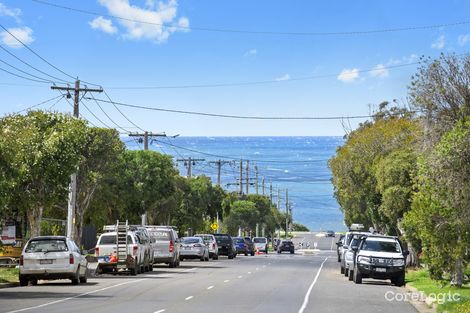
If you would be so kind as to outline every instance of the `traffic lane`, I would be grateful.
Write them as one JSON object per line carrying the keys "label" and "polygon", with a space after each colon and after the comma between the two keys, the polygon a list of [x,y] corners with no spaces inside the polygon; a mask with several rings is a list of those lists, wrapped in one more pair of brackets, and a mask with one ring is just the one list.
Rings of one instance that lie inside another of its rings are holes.
{"label": "traffic lane", "polygon": [[300,248],[299,242],[303,243],[302,248],[306,249],[308,244],[310,249],[314,249],[315,248],[321,250],[336,250],[336,243],[339,238],[339,234],[334,237],[324,237],[324,233],[314,232],[309,233],[304,233],[296,235],[292,240],[296,248]]}
{"label": "traffic lane", "polygon": [[407,302],[397,301],[389,301],[386,299],[391,299],[393,294],[401,294],[406,292],[405,288],[401,288],[392,286],[389,280],[384,281],[371,279],[363,279],[363,284],[356,284],[340,273],[340,269],[339,264],[336,259],[336,255],[332,255],[325,264],[322,273],[319,277],[317,284],[313,289],[307,312],[312,313],[334,313],[338,312],[365,313],[417,313],[413,306]]}
{"label": "traffic lane", "polygon": [[216,285],[208,291],[195,294],[192,298],[164,309],[168,312],[174,312],[178,313],[189,312],[197,313],[219,311],[226,313],[255,312],[259,313],[298,312],[303,303],[306,292],[325,257],[317,257],[285,254],[277,255],[270,256],[268,263],[259,262],[245,263],[244,271],[233,281]]}

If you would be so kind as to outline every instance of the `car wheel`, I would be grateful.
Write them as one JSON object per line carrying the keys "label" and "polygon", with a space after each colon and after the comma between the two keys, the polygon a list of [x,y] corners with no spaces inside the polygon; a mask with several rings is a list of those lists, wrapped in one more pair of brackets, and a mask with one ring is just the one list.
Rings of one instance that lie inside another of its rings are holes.
{"label": "car wheel", "polygon": [[176,266],[176,261],[173,260],[168,263],[169,264],[169,268],[175,268]]}
{"label": "car wheel", "polygon": [[290,254],[294,254],[295,252],[294,251],[290,251]]}
{"label": "car wheel", "polygon": [[399,276],[393,279],[392,278],[392,283],[398,287],[401,287],[405,285],[405,273],[401,273]]}
{"label": "car wheel", "polygon": [[341,262],[341,259],[339,255],[338,254],[337,261],[337,262]]}
{"label": "car wheel", "polygon": [[205,261],[205,256],[203,255],[200,259],[200,261]]}
{"label": "car wheel", "polygon": [[131,268],[130,271],[130,275],[135,276],[137,275],[137,266],[137,265],[133,267],[135,268]]}
{"label": "car wheel", "polygon": [[33,279],[32,281],[31,279],[31,285],[33,286],[37,286],[38,282],[38,280],[37,279]]}
{"label": "car wheel", "polygon": [[213,254],[212,259],[214,260],[218,260],[218,255],[217,254]]}
{"label": "car wheel", "polygon": [[87,283],[87,277],[85,272],[85,275],[81,277],[80,278],[79,280],[81,284]]}
{"label": "car wheel", "polygon": [[343,274],[344,274],[345,270],[345,269],[341,264],[340,269],[340,273]]}
{"label": "car wheel", "polygon": [[246,252],[243,254],[246,256],[249,254]]}
{"label": "car wheel", "polygon": [[255,252],[253,251],[249,254],[252,256],[256,255],[255,254]]}
{"label": "car wheel", "polygon": [[78,285],[80,282],[79,274],[80,268],[78,268],[76,273],[74,277],[72,278],[71,279],[71,284],[74,285]]}
{"label": "car wheel", "polygon": [[344,272],[344,276],[347,277],[349,276],[349,269],[347,268],[345,268]]}
{"label": "car wheel", "polygon": [[22,286],[28,286],[29,280],[25,277],[21,275],[19,277],[19,285]]}
{"label": "car wheel", "polygon": [[228,254],[228,259],[233,259],[234,257],[233,253],[232,255],[231,253],[229,256]]}
{"label": "car wheel", "polygon": [[354,283],[358,284],[362,284],[362,276],[357,267],[357,265],[354,269],[353,278]]}
{"label": "car wheel", "polygon": [[353,275],[354,271],[353,270],[349,270],[348,276],[348,280],[351,281],[353,281]]}

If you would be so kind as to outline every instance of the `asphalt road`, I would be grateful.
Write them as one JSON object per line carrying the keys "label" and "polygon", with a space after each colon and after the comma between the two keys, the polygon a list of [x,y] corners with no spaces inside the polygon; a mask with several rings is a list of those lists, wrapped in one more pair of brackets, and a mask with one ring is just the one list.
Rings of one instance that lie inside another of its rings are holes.
{"label": "asphalt road", "polygon": [[[388,301],[384,298],[387,292],[399,293],[405,291],[384,282],[365,279],[363,285],[356,285],[339,274],[339,267],[333,251],[326,250],[313,255],[274,254],[250,256],[239,256],[232,261],[223,256],[217,261],[204,262],[196,261],[184,261],[180,268],[172,269],[162,266],[149,273],[136,276],[120,276],[104,275],[97,278],[91,278],[87,284],[73,286],[67,281],[42,282],[35,286],[0,289],[0,312],[46,312],[50,313],[79,312],[108,312],[112,313],[127,312],[157,313],[210,312],[237,313],[248,312],[271,313],[280,312],[306,313],[347,312],[378,313],[416,313],[413,307],[406,302]],[[331,247],[331,238],[319,238],[318,246]]]}

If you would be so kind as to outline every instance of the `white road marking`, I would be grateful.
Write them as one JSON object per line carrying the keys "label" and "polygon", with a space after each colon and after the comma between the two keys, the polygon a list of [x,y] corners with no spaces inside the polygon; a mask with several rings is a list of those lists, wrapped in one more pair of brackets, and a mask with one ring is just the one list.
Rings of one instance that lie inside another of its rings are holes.
{"label": "white road marking", "polygon": [[251,274],[253,272],[247,272],[247,274]]}
{"label": "white road marking", "polygon": [[313,288],[316,283],[321,271],[324,264],[327,260],[328,258],[327,256],[323,262],[322,262],[320,267],[318,270],[314,279],[309,287],[309,288],[304,298],[303,304],[302,305],[298,312],[299,313],[303,313],[308,304],[309,299],[311,292]]}
{"label": "white road marking", "polygon": [[226,283],[230,281],[231,280],[224,280],[224,283]]}
{"label": "white road marking", "polygon": [[192,296],[190,296],[184,299],[187,300],[185,301],[190,300],[194,297]]}
{"label": "white road marking", "polygon": [[260,268],[256,268],[256,271],[260,270],[258,269]]}
{"label": "white road marking", "polygon": [[196,269],[194,268],[190,268],[185,270],[184,270],[181,272],[186,272],[191,271]]}
{"label": "white road marking", "polygon": [[209,290],[211,289],[214,288],[214,286],[210,286],[206,288]]}
{"label": "white road marking", "polygon": [[155,311],[154,313],[161,313],[167,311],[164,309],[160,309],[162,310]]}
{"label": "white road marking", "polygon": [[37,309],[47,306],[63,302],[81,297],[87,295],[110,289],[128,284],[143,281],[148,279],[137,279],[135,280],[134,280],[118,284],[87,292],[71,297],[66,298],[50,302],[35,306],[11,311],[10,311],[6,313],[11,313],[22,312],[30,310]]}
{"label": "white road marking", "polygon": [[330,250],[331,252],[333,250],[333,246],[335,238],[334,236],[331,241],[331,245]]}
{"label": "white road marking", "polygon": [[238,276],[238,279],[240,279],[244,276]]}

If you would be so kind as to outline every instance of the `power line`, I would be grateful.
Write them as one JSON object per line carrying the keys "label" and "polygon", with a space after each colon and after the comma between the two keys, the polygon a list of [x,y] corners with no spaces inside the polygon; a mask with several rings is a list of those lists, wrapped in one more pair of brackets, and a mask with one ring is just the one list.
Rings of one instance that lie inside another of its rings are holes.
{"label": "power line", "polygon": [[23,69],[18,68],[3,60],[0,60],[0,62],[1,62],[6,65],[24,74],[28,75],[32,77],[40,80],[39,82],[51,83],[55,83],[53,81],[47,80],[43,78],[27,72],[22,70]]}
{"label": "power line", "polygon": [[130,123],[138,129],[142,131],[146,131],[144,129],[137,125],[124,114],[119,108],[112,100],[105,90],[103,90],[103,91],[105,95],[108,99],[110,101],[111,101],[116,110]]}
{"label": "power line", "polygon": [[427,25],[410,26],[379,29],[340,31],[316,32],[290,32],[272,31],[252,30],[248,30],[224,28],[198,27],[171,25],[134,19],[108,14],[104,14],[82,9],[65,6],[40,0],[32,0],[33,2],[57,8],[94,16],[100,16],[127,21],[128,22],[138,23],[152,25],[168,28],[183,30],[192,30],[212,32],[263,35],[301,36],[337,36],[364,35],[382,33],[387,33],[408,31],[427,30],[466,25],[470,24],[470,21],[464,21]]}
{"label": "power line", "polygon": [[[331,120],[354,119],[364,119],[373,117],[376,115],[366,115],[344,116],[329,116],[331,117],[323,116],[324,117],[316,116],[318,117],[310,116],[293,116],[289,117],[273,116],[251,116],[237,115],[219,114],[203,112],[180,110],[166,109],[162,108],[137,105],[119,102],[113,102],[101,99],[97,99],[97,101],[107,103],[112,103],[121,106],[156,111],[181,114],[194,115],[212,117],[224,118],[237,119],[260,120]],[[402,113],[390,114],[393,115],[402,115]],[[416,113],[416,111],[409,111],[409,113]],[[91,99],[90,97],[85,99]]]}
{"label": "power line", "polygon": [[59,95],[59,96],[54,97],[47,100],[45,100],[41,102],[28,107],[24,109],[13,113],[13,114],[17,114],[21,113],[25,111],[28,111],[34,108],[47,103],[57,99],[63,97],[63,95]]}
{"label": "power line", "polygon": [[50,83],[49,81],[41,80],[34,79],[23,76],[9,71],[2,68],[0,68],[0,70],[14,76],[31,81],[43,83]]}
{"label": "power line", "polygon": [[125,132],[130,132],[123,128],[113,120],[101,106],[95,97],[94,97],[92,93],[91,96],[92,98],[98,106],[99,108],[108,119],[118,128]]}

